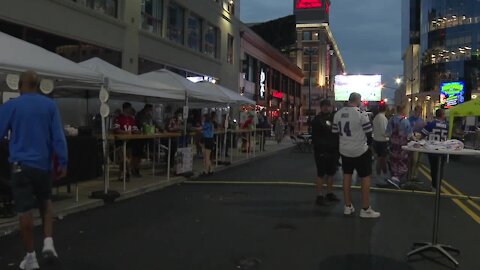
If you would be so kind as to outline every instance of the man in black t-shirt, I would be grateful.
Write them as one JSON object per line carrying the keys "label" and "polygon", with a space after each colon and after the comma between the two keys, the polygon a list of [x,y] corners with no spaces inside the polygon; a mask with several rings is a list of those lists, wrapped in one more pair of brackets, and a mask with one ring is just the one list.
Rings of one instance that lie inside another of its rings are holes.
{"label": "man in black t-shirt", "polygon": [[[317,179],[316,186],[317,194],[316,205],[325,205],[325,201],[340,201],[333,192],[333,178],[337,171],[339,156],[339,151],[338,149],[339,145],[338,134],[332,133],[332,126],[334,115],[332,112],[332,105],[330,100],[323,100],[321,103],[321,112],[311,121],[312,133],[312,140],[314,147],[314,154],[317,170]],[[324,198],[323,185],[325,176],[327,179],[327,193]]]}

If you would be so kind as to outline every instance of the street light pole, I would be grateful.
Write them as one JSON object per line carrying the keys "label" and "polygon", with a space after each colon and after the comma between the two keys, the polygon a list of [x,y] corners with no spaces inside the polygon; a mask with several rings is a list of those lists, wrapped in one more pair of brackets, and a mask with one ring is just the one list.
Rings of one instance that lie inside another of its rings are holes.
{"label": "street light pole", "polygon": [[[397,85],[402,86],[402,84],[405,88],[406,91],[407,83],[404,81],[408,81],[408,82],[410,85],[410,99],[409,103],[410,107],[410,112],[414,111],[413,110],[413,89],[414,85],[413,84],[415,80],[415,78],[409,78],[403,75],[398,77],[395,80]],[[403,77],[404,80],[400,79]]]}
{"label": "street light pole", "polygon": [[311,110],[311,88],[312,82],[311,84],[312,68],[312,51],[309,51],[309,88],[308,92],[309,112],[308,111],[309,116],[309,120],[310,120]]}

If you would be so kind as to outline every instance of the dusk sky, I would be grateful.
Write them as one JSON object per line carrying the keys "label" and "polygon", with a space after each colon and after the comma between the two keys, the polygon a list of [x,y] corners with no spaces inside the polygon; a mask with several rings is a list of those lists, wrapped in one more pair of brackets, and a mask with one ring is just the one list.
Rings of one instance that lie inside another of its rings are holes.
{"label": "dusk sky", "polygon": [[[347,72],[351,74],[382,74],[384,83],[390,87],[396,87],[394,78],[402,73],[401,48],[401,0],[368,0],[364,1],[352,0],[331,0],[331,11],[330,22],[332,30],[346,64]],[[262,22],[293,14],[293,0],[241,0],[241,18],[243,22]],[[386,89],[386,96],[394,98],[394,90]]]}

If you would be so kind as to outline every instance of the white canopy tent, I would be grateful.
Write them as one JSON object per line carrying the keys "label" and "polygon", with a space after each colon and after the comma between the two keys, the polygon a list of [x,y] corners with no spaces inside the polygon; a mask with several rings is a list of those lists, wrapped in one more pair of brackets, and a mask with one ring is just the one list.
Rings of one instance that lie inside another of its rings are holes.
{"label": "white canopy tent", "polygon": [[[75,93],[92,90],[100,90],[104,82],[104,77],[101,73],[88,69],[61,56],[46,50],[38,46],[0,32],[0,47],[2,51],[0,55],[0,74],[4,75],[24,72],[26,70],[32,70],[38,73],[42,79],[46,78],[51,79],[54,83],[53,88],[59,90],[64,89],[64,91],[57,91],[51,96],[58,96],[62,92],[72,97]],[[106,136],[104,124],[104,117],[102,117],[102,129],[103,151],[104,157],[106,157]],[[105,184],[103,193],[108,194],[108,180],[106,176],[108,169],[104,170],[105,175],[104,182]]]}
{"label": "white canopy tent", "polygon": [[19,73],[28,70],[35,70],[40,76],[55,79],[55,86],[69,86],[94,85],[98,86],[103,83],[103,78],[101,74],[87,69],[63,57],[35,45],[1,32],[0,33],[0,46],[1,50],[0,59],[0,71],[3,73]]}
{"label": "white canopy tent", "polygon": [[142,78],[158,82],[167,84],[183,92],[188,99],[190,104],[198,104],[205,105],[208,103],[215,105],[221,103],[225,104],[229,100],[222,94],[217,93],[212,91],[205,91],[206,89],[200,85],[196,84],[181,76],[171,71],[164,69],[161,70],[155,71],[139,75]]}
{"label": "white canopy tent", "polygon": [[[209,92],[214,93],[221,96],[225,99],[228,106],[233,105],[256,105],[256,102],[247,98],[242,96],[234,91],[222,86],[208,82],[199,82],[195,84],[201,85],[205,92]],[[224,123],[225,133],[223,140],[223,145],[225,146],[227,142],[227,137],[226,139],[228,128],[228,122],[229,114],[228,112]],[[223,148],[222,155],[222,159],[225,160],[226,154],[226,147]]]}
{"label": "white canopy tent", "polygon": [[80,63],[80,65],[92,71],[100,73],[107,79],[108,83],[107,87],[109,91],[113,93],[149,97],[179,100],[184,100],[185,98],[182,92],[175,88],[164,83],[155,81],[147,80],[139,77],[138,75],[134,74],[110,64],[98,58],[93,58]]}
{"label": "white canopy tent", "polygon": [[257,103],[256,102],[245,97],[227,88],[217,84],[215,84],[208,82],[199,82],[195,84],[197,84],[201,85],[205,92],[214,93],[217,95],[221,96],[225,101],[227,103],[231,105],[254,105]]}

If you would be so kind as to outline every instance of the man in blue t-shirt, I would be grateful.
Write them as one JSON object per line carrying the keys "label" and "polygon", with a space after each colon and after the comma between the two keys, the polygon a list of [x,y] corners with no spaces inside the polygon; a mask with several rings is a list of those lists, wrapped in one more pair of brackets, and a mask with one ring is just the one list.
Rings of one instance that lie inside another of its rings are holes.
{"label": "man in blue t-shirt", "polygon": [[[0,138],[4,138],[10,130],[9,161],[12,165],[11,184],[16,209],[19,214],[21,232],[27,253],[20,265],[20,269],[38,269],[39,267],[34,249],[33,236],[33,218],[32,211],[38,203],[43,222],[45,238],[42,252],[44,259],[51,260],[58,257],[54,247],[52,238],[53,212],[51,197],[52,178],[54,174],[58,178],[64,177],[66,173],[68,155],[66,141],[57,106],[52,100],[38,93],[40,79],[34,71],[28,71],[21,74],[19,83],[20,97],[11,100],[0,107]],[[58,168],[53,172],[53,158],[58,159]]]}
{"label": "man in blue t-shirt", "polygon": [[416,106],[414,109],[413,113],[408,119],[413,130],[413,132],[417,133],[421,133],[423,128],[425,127],[425,123],[422,117],[422,107],[420,106]]}
{"label": "man in blue t-shirt", "polygon": [[[448,140],[449,127],[448,123],[445,119],[445,113],[443,109],[437,109],[435,113],[435,119],[431,122],[430,122],[424,127],[422,131],[422,135],[428,140],[437,141],[444,141]],[[429,154],[428,157],[430,165],[432,184],[433,187],[436,187],[436,181],[437,177],[438,165],[437,161],[438,155],[436,154]],[[445,155],[442,155],[440,165],[441,166],[440,179],[442,179],[443,175],[443,168],[445,160]]]}

